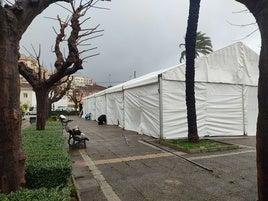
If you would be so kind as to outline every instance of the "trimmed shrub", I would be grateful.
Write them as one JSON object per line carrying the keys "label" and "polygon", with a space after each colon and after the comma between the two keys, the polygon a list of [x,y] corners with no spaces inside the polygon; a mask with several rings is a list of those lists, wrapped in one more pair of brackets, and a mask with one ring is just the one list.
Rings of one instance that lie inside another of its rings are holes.
{"label": "trimmed shrub", "polygon": [[32,189],[34,190],[27,189],[23,189],[16,192],[11,192],[10,194],[6,195],[0,194],[0,200],[3,201],[68,201],[70,197],[70,189],[68,188],[60,188],[62,189],[57,188],[51,189],[42,188],[38,189]]}
{"label": "trimmed shrub", "polygon": [[50,116],[47,121],[51,122],[52,121],[57,121],[57,116]]}
{"label": "trimmed shrub", "polygon": [[71,112],[67,111],[51,111],[50,115],[51,113],[51,116],[57,116],[62,114],[63,115],[68,116],[77,115],[80,113],[77,111],[69,111]]}
{"label": "trimmed shrub", "polygon": [[66,141],[62,134],[62,130],[61,125],[57,122],[47,122],[46,130],[40,131],[35,130],[35,125],[31,126],[23,131],[22,138],[23,146],[25,153],[26,157],[25,170],[26,188],[39,188],[43,187],[48,188],[63,187],[67,187],[69,183],[71,176],[72,169],[70,157],[68,153],[68,149],[66,145]]}

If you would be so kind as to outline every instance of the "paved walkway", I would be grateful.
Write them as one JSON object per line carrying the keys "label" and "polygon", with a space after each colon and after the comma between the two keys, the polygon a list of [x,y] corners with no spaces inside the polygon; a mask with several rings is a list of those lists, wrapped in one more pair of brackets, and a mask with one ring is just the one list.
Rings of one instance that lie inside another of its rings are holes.
{"label": "paved walkway", "polygon": [[[217,140],[243,145],[240,149],[236,150],[198,154],[188,154],[177,152],[175,153],[200,165],[200,167],[182,158],[160,149],[144,141],[152,141],[150,137],[144,135],[140,135],[130,131],[124,131],[120,128],[116,126],[99,125],[93,121],[87,121],[74,117],[70,117],[75,120],[70,123],[71,126],[78,125],[83,132],[90,138],[86,149],[76,149],[70,151],[73,164],[73,173],[81,201],[174,201],[252,201],[257,200],[255,137],[233,138],[224,139],[219,137]],[[213,172],[208,171],[202,167],[213,170]]]}

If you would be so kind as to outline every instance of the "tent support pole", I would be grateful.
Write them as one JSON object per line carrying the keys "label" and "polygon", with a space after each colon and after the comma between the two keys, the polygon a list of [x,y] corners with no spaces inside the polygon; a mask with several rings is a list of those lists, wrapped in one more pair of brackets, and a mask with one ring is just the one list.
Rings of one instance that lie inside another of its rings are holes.
{"label": "tent support pole", "polygon": [[96,116],[97,112],[97,105],[96,101],[97,99],[95,95],[94,94],[94,99],[95,99],[94,103],[95,109],[94,107],[95,113],[95,120],[97,120],[97,114]]}
{"label": "tent support pole", "polygon": [[244,91],[245,87],[243,83],[242,88],[242,109],[243,123],[243,135],[246,136],[247,136],[245,125],[245,104],[244,95]]}
{"label": "tent support pole", "polygon": [[107,119],[105,120],[107,121],[106,124],[108,121],[108,113],[107,115],[108,109],[107,96],[107,94],[105,94],[105,114]]}
{"label": "tent support pole", "polygon": [[158,77],[158,81],[159,87],[158,91],[159,95],[159,118],[160,134],[160,139],[163,139],[163,104],[162,89],[163,89],[162,86],[163,88],[162,83],[162,74],[159,74]]}
{"label": "tent support pole", "polygon": [[124,131],[125,129],[125,91],[122,85],[122,92],[123,106],[123,118],[122,116],[123,120],[123,125],[122,126]]}

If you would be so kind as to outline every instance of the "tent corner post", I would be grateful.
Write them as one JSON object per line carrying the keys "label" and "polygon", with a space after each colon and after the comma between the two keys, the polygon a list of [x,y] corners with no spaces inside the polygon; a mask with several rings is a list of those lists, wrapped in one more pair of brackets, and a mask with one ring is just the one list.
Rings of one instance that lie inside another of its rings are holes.
{"label": "tent corner post", "polygon": [[158,80],[159,90],[158,88],[159,96],[159,117],[160,133],[160,139],[163,139],[163,100],[162,93],[163,89],[162,80],[162,74],[158,74]]}
{"label": "tent corner post", "polygon": [[242,99],[242,116],[243,120],[242,118],[243,126],[243,131],[245,137],[247,135],[246,132],[247,134],[246,129],[246,124],[245,109],[245,86],[246,85],[242,84],[242,88],[241,92],[243,93],[241,93]]}

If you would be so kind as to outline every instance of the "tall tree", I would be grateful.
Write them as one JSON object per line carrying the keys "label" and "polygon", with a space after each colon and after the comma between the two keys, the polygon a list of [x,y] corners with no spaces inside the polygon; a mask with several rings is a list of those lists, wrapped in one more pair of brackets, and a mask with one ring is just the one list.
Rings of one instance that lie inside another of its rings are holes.
{"label": "tall tree", "polygon": [[[197,32],[196,39],[195,57],[196,58],[200,56],[200,54],[203,55],[210,54],[208,53],[213,52],[212,42],[211,41],[210,37],[206,36],[206,34],[205,33]],[[180,62],[182,62],[185,58],[186,52],[184,49],[181,53]],[[183,43],[179,45],[180,49],[182,47],[185,47],[185,43]]]}
{"label": "tall tree", "polygon": [[0,69],[1,73],[0,80],[1,85],[0,92],[3,98],[0,99],[1,110],[0,121],[0,180],[1,191],[6,194],[11,191],[15,191],[25,184],[24,176],[24,168],[25,156],[22,148],[21,133],[21,114],[19,96],[20,90],[19,85],[18,56],[19,42],[23,34],[34,18],[51,4],[58,0],[41,0],[37,1],[31,0],[20,0],[11,5],[0,6]]}
{"label": "tall tree", "polygon": [[19,42],[23,34],[36,16],[44,10],[51,4],[58,1],[69,1],[67,0],[21,0],[19,1],[15,1],[14,4],[4,5],[0,4],[0,72],[1,70],[0,81],[1,85],[0,92],[3,98],[0,99],[1,110],[0,121],[0,180],[0,187],[2,192],[6,194],[12,191],[15,191],[25,184],[24,173],[24,168],[25,156],[22,148],[21,133],[21,114],[19,96],[20,89],[19,86],[19,73],[18,68]]}
{"label": "tall tree", "polygon": [[196,115],[195,96],[195,61],[196,37],[196,33],[198,24],[199,12],[200,4],[200,0],[190,0],[189,12],[187,28],[185,40],[186,56],[186,82],[185,80],[186,88],[186,100],[187,112],[188,134],[188,140],[189,142],[193,142],[195,143],[199,141],[199,139],[197,127]]}
{"label": "tall tree", "polygon": [[259,61],[259,72],[258,95],[258,104],[259,110],[257,124],[256,142],[257,160],[258,199],[260,201],[267,201],[268,199],[268,145],[268,83],[268,19],[268,0],[235,0],[245,5],[254,16],[258,25],[261,35],[262,42]]}
{"label": "tall tree", "polygon": [[[63,78],[68,76],[74,73],[83,68],[82,64],[84,60],[89,57],[97,55],[96,54],[81,58],[83,53],[84,53],[97,48],[95,48],[79,51],[79,45],[83,45],[90,39],[89,35],[102,31],[103,30],[98,31],[97,29],[99,25],[92,29],[82,29],[81,24],[91,18],[84,19],[81,23],[82,17],[84,17],[89,8],[91,8],[96,2],[92,0],[84,3],[80,2],[76,8],[75,1],[70,3],[72,8],[68,10],[73,13],[70,18],[63,22],[58,16],[57,19],[60,26],[60,30],[56,38],[55,44],[54,51],[56,55],[56,60],[54,64],[55,70],[50,76],[43,75],[41,68],[38,73],[33,72],[25,63],[21,62],[19,64],[19,72],[31,85],[36,94],[37,106],[37,119],[36,130],[44,130],[47,117],[47,113],[49,106],[48,98],[49,92],[57,82],[58,82]],[[66,39],[66,29],[69,25],[71,27],[71,31],[67,41],[68,50],[68,54],[65,59],[60,46]],[[67,23],[70,22],[70,25]]]}

